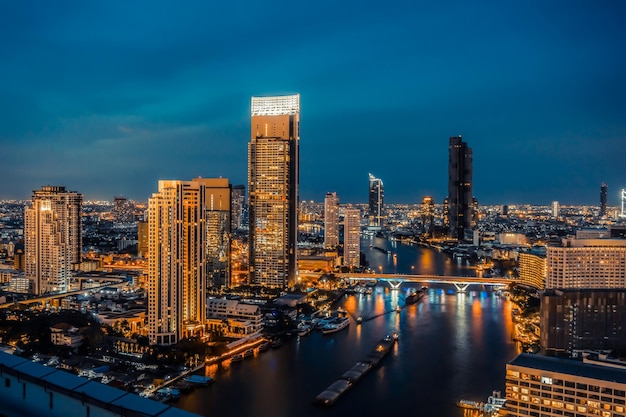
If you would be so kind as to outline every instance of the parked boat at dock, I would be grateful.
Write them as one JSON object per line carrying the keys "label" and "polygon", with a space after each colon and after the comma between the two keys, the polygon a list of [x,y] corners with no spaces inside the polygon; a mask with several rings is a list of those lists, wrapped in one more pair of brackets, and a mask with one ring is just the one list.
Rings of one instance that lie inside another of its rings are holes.
{"label": "parked boat at dock", "polygon": [[331,322],[325,325],[322,329],[322,334],[330,334],[335,333],[347,328],[350,323],[350,319],[347,317],[340,317],[335,319]]}
{"label": "parked boat at dock", "polygon": [[215,381],[214,380],[214,379],[210,377],[198,375],[189,375],[183,379],[183,381],[189,383],[197,385],[207,385]]}

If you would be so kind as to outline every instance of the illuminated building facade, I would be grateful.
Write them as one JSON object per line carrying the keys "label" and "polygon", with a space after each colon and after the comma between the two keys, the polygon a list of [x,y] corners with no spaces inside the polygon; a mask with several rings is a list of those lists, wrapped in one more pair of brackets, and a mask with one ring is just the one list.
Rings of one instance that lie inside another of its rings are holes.
{"label": "illuminated building facade", "polygon": [[370,229],[376,229],[380,230],[384,225],[384,188],[383,181],[370,173],[369,176],[369,200],[368,198],[369,206],[369,225]]}
{"label": "illuminated building facade", "polygon": [[244,228],[244,220],[246,200],[246,196],[245,185],[232,185],[232,191],[231,204],[232,208],[231,212],[232,218],[231,226],[232,230],[235,230]]}
{"label": "illuminated building facade", "polygon": [[251,110],[251,139],[248,146],[249,232],[249,263],[251,283],[274,287],[283,288],[295,282],[297,270],[297,240],[299,165],[299,138],[300,100],[298,94],[288,96],[252,97]]}
{"label": "illuminated building facade", "polygon": [[547,271],[546,288],[567,289],[597,289],[602,288],[613,289],[626,288],[626,239],[576,239],[563,239],[563,246],[548,246],[547,251]]}
{"label": "illuminated building facade", "polygon": [[607,214],[607,203],[608,185],[603,182],[602,184],[601,182],[600,201],[600,210],[599,215],[604,218]]}
{"label": "illuminated building facade", "polygon": [[175,180],[163,180],[158,182],[158,192],[153,194],[149,201],[148,213],[149,233],[148,319],[148,335],[151,344],[170,345],[177,343],[181,338],[202,333],[206,319],[206,293],[208,269],[207,262],[207,227],[206,186],[202,180],[181,181]]}
{"label": "illuminated building facade", "polygon": [[206,191],[206,203],[207,217],[206,221],[207,229],[207,266],[209,273],[210,280],[209,285],[231,287],[231,265],[230,261],[231,245],[231,187],[227,178],[199,178],[195,180],[204,184]]}
{"label": "illuminated building facade", "polygon": [[569,416],[584,417],[589,416],[622,417],[626,415],[626,369],[616,364],[607,364],[597,361],[579,361],[522,353],[512,360],[506,365],[506,403],[504,407],[505,416]]}
{"label": "illuminated building facade", "polygon": [[448,193],[448,224],[449,236],[461,240],[464,238],[464,230],[470,228],[473,220],[473,213],[472,176],[473,170],[472,166],[473,160],[472,149],[463,141],[461,135],[449,138],[449,170]]}
{"label": "illuminated building facade", "polygon": [[422,200],[421,207],[421,215],[422,233],[432,237],[434,228],[434,202],[433,197],[429,196],[424,196]]}
{"label": "illuminated building facade", "polygon": [[360,219],[361,215],[359,209],[347,208],[344,211],[344,266],[355,267],[360,266]]}
{"label": "illuminated building facade", "polygon": [[147,221],[137,221],[137,227],[138,243],[137,247],[138,251],[138,256],[141,257],[147,258],[149,254],[149,230]]}
{"label": "illuminated building facade", "polygon": [[118,223],[130,223],[134,221],[134,204],[126,198],[121,196],[116,196],[118,197],[114,197],[114,208],[113,206],[114,221]]}
{"label": "illuminated building facade", "polygon": [[39,190],[33,191],[32,202],[25,209],[24,235],[25,239],[25,275],[29,279],[32,293],[39,294],[50,292],[65,292],[69,289],[72,267],[81,262],[82,246],[82,228],[81,223],[82,195],[74,191],[67,191],[63,186],[44,186]]}
{"label": "illuminated building facade", "polygon": [[541,290],[545,288],[547,271],[546,260],[546,256],[537,254],[523,252],[519,254],[519,276],[521,284]]}
{"label": "illuminated building facade", "polygon": [[336,192],[328,193],[326,194],[324,202],[324,247],[328,249],[333,249],[339,245],[339,199]]}
{"label": "illuminated building facade", "polygon": [[551,205],[551,214],[553,218],[558,219],[560,212],[560,206],[558,201],[553,201]]}

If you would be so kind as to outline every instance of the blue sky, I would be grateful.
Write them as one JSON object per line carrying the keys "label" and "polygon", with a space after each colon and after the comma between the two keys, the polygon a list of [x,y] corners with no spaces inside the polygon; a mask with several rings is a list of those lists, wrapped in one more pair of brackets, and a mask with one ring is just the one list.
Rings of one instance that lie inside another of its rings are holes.
{"label": "blue sky", "polygon": [[371,172],[384,180],[386,201],[413,203],[428,193],[440,203],[447,193],[448,137],[461,134],[474,151],[474,194],[482,204],[547,203],[555,199],[565,204],[599,204],[600,182],[608,183],[610,204],[617,205],[619,188],[626,187],[626,29],[626,3],[619,1],[499,1],[385,2],[320,0],[313,2],[211,2],[119,1],[95,2],[0,2],[0,198],[29,198],[32,190],[46,184],[63,185],[84,194],[87,199],[111,199],[117,194],[144,201],[157,188],[157,180],[223,176],[235,184],[247,182],[250,96],[301,93],[301,198],[321,201],[327,191],[337,191],[342,202],[366,202],[367,174]]}

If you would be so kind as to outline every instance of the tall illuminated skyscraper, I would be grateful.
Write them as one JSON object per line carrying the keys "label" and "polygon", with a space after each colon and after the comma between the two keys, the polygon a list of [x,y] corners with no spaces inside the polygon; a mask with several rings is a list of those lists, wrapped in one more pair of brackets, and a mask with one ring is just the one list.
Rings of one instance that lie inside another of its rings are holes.
{"label": "tall illuminated skyscraper", "polygon": [[243,228],[244,224],[244,213],[246,197],[245,192],[245,185],[233,185],[232,188],[231,200],[232,202],[231,206],[232,208],[232,220],[231,222],[233,230]]}
{"label": "tall illuminated skyscraper", "polygon": [[151,344],[168,345],[177,343],[181,338],[202,333],[206,319],[206,292],[208,271],[207,258],[207,192],[205,183],[201,179],[192,181],[162,180],[158,182],[158,192],[153,194],[149,201],[148,211],[149,237],[148,318],[148,335]]}
{"label": "tall illuminated skyscraper", "polygon": [[470,228],[473,217],[472,173],[473,172],[472,163],[473,159],[472,150],[462,139],[461,135],[449,138],[449,172],[448,195],[448,212],[449,236],[461,240],[464,238],[464,230]]}
{"label": "tall illuminated skyscraper", "polygon": [[434,201],[432,196],[424,196],[422,200],[421,207],[421,213],[422,233],[432,236],[434,229]]}
{"label": "tall illuminated skyscraper", "polygon": [[295,282],[297,270],[296,254],[297,238],[299,167],[299,140],[300,96],[296,95],[265,97],[252,97],[251,110],[251,139],[248,146],[249,221],[249,253],[250,283],[283,288]]}
{"label": "tall illuminated skyscraper", "polygon": [[332,249],[339,245],[339,199],[336,192],[330,192],[326,194],[324,204],[324,245],[326,249]]}
{"label": "tall illuminated skyscraper", "polygon": [[600,204],[600,216],[602,217],[606,216],[607,212],[607,200],[608,186],[603,182],[601,183]]}
{"label": "tall illuminated skyscraper", "polygon": [[560,209],[559,202],[557,201],[553,201],[551,205],[551,214],[554,219],[558,218],[560,213]]}
{"label": "tall illuminated skyscraper", "polygon": [[231,235],[231,187],[227,178],[199,178],[194,180],[200,182],[206,187],[206,196],[205,201],[207,212],[207,265],[210,280],[209,285],[230,287],[231,266],[230,261]]}
{"label": "tall illuminated skyscraper", "polygon": [[65,292],[69,289],[72,266],[81,262],[82,244],[82,228],[81,223],[82,195],[74,191],[68,191],[62,186],[44,186],[39,190],[33,191],[32,203],[25,208],[25,222],[24,226],[25,244],[25,273],[30,282],[30,293],[41,294],[49,292]]}
{"label": "tall illuminated skyscraper", "polygon": [[371,229],[381,229],[384,224],[384,188],[383,181],[370,173],[369,175],[369,225]]}
{"label": "tall illuminated skyscraper", "polygon": [[355,267],[360,266],[360,209],[346,208],[344,211],[344,266]]}

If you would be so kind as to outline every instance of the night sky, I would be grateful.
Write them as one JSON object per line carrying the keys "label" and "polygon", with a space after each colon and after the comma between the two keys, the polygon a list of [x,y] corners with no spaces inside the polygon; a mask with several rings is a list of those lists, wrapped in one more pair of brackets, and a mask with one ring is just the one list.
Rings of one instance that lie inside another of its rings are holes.
{"label": "night sky", "polygon": [[3,1],[0,7],[0,198],[30,198],[31,191],[43,185],[63,185],[84,194],[86,199],[112,199],[116,194],[143,201],[157,188],[157,180],[224,176],[234,184],[247,184],[247,145],[250,134],[250,96],[301,93],[301,198],[320,202],[328,191],[337,191],[341,202],[367,202],[368,171],[384,180],[386,201],[414,203],[429,193],[440,204],[447,193],[448,137],[461,134],[474,152],[474,193],[481,204],[549,203],[598,205],[601,181],[608,183],[610,205],[617,205],[619,189],[626,186],[626,2],[620,1],[346,1],[227,1],[170,2],[156,1]]}

